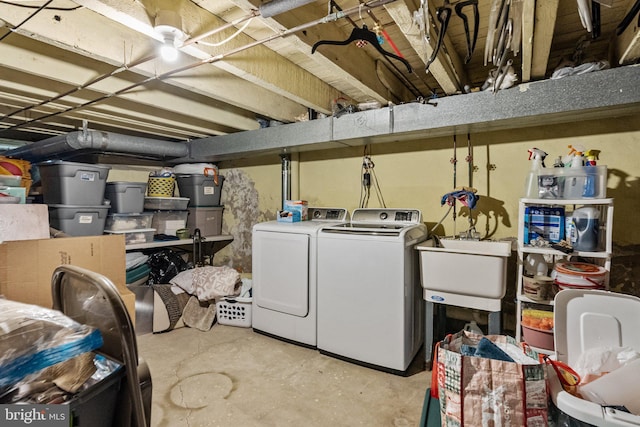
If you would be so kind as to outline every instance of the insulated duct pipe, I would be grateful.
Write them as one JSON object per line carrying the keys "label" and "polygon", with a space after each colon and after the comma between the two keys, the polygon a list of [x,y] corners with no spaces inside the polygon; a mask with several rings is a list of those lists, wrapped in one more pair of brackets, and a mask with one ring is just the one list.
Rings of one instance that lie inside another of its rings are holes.
{"label": "insulated duct pipe", "polygon": [[274,0],[267,3],[263,4],[259,6],[260,15],[264,18],[268,18],[288,11],[302,6],[312,2],[315,0]]}
{"label": "insulated duct pipe", "polygon": [[282,173],[281,186],[281,195],[282,201],[281,205],[283,211],[285,208],[285,201],[291,199],[291,172],[290,157],[287,153],[287,155],[281,155],[281,169]]}
{"label": "insulated duct pipe", "polygon": [[2,155],[28,160],[32,162],[37,161],[48,160],[65,153],[80,150],[88,150],[96,152],[112,152],[136,155],[144,155],[159,159],[184,157],[188,155],[188,148],[186,144],[182,143],[130,136],[108,132],[90,131],[75,131],[67,134],[53,137],[7,151]]}

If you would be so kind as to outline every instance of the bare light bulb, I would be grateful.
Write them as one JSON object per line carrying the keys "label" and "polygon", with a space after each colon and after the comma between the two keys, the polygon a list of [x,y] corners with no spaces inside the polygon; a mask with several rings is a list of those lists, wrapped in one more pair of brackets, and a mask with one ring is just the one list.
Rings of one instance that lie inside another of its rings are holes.
{"label": "bare light bulb", "polygon": [[160,10],[157,14],[154,29],[155,33],[161,37],[163,41],[163,43],[160,48],[160,56],[166,61],[175,61],[178,57],[178,46],[181,46],[186,36],[181,28],[181,18],[176,12],[168,10]]}
{"label": "bare light bulb", "polygon": [[164,60],[172,62],[176,60],[178,56],[178,50],[175,45],[175,38],[171,35],[165,35],[163,44],[160,48],[160,52],[161,56]]}

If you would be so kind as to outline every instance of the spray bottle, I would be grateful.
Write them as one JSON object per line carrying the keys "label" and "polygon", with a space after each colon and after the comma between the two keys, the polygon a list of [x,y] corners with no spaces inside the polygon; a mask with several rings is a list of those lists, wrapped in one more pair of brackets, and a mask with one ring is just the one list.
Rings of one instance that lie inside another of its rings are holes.
{"label": "spray bottle", "polygon": [[567,157],[563,158],[563,162],[565,165],[565,167],[580,167],[584,166],[584,158],[583,153],[586,151],[584,146],[580,144],[570,145],[568,147],[570,151]]}
{"label": "spray bottle", "polygon": [[565,167],[569,167],[565,175],[563,196],[568,199],[577,199],[595,196],[595,180],[593,174],[586,170],[592,168],[584,168],[585,162],[584,152],[586,151],[583,145],[577,144],[573,145],[569,145],[570,151],[568,155],[570,158],[569,163],[565,162]]}
{"label": "spray bottle", "polygon": [[597,150],[592,149],[585,151],[584,155],[586,156],[585,166],[596,166],[597,162],[599,159],[600,150]]}
{"label": "spray bottle", "polygon": [[525,197],[532,198],[538,198],[538,176],[540,172],[545,166],[544,161],[547,155],[547,153],[540,149],[536,148],[528,148],[529,157],[528,159],[532,161],[531,169],[529,173],[526,181],[525,190]]}

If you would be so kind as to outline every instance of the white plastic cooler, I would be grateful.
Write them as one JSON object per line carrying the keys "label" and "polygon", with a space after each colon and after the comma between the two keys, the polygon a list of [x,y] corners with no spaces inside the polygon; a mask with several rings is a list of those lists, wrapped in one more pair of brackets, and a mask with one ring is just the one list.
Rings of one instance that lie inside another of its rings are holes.
{"label": "white plastic cooler", "polygon": [[[582,352],[592,348],[609,346],[614,347],[628,346],[640,351],[640,298],[634,296],[596,290],[564,290],[556,294],[554,316],[555,342],[555,359],[574,367]],[[569,416],[577,420],[597,426],[618,426],[627,427],[640,425],[640,416],[634,415],[576,397],[564,390],[555,372],[549,371],[551,397],[556,407]],[[629,384],[629,389],[623,390],[626,399],[640,399],[640,383]],[[624,384],[618,384],[609,391],[602,389],[602,393],[614,392],[619,393]],[[638,400],[628,400],[633,403]]]}

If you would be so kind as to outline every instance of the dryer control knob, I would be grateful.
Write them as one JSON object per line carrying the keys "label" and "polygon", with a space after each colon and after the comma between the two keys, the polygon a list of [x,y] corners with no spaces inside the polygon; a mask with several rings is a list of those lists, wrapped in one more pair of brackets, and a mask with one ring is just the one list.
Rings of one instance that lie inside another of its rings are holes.
{"label": "dryer control knob", "polygon": [[388,214],[385,212],[381,212],[379,216],[381,220],[386,220],[388,218]]}

